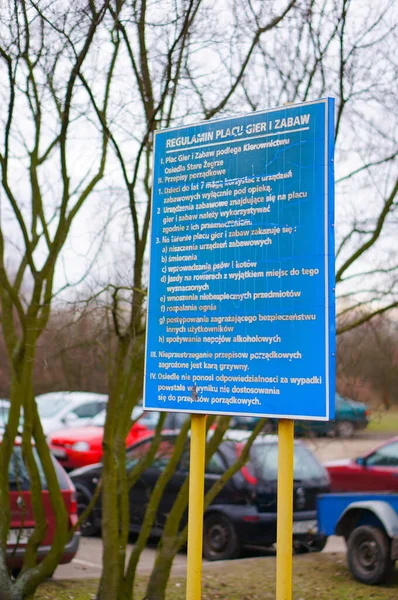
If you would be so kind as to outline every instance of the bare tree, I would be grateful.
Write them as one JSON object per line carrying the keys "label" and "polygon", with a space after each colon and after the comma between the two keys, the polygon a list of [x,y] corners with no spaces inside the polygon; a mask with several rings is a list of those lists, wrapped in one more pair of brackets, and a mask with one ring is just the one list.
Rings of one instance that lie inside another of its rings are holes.
{"label": "bare tree", "polygon": [[[398,334],[397,325],[392,312],[389,318],[386,314],[378,315],[339,336],[337,352],[337,387],[341,393],[350,397],[367,402],[372,409],[388,410],[398,403],[397,387],[398,383],[398,354],[397,350]],[[357,321],[364,320],[363,310],[361,314],[355,314],[351,317]]]}
{"label": "bare tree", "polygon": [[[281,9],[273,2],[268,3],[268,12],[252,15],[250,37],[240,38],[238,14],[245,15],[247,2],[230,2],[236,18],[230,21],[230,13],[223,3],[209,4],[200,0],[191,0],[165,4],[162,11],[141,0],[132,6],[125,2],[111,2],[109,10],[114,20],[114,43],[120,43],[123,48],[125,81],[122,76],[118,83],[127,93],[117,121],[111,122],[103,118],[98,107],[97,112],[120,168],[130,209],[134,250],[134,263],[130,286],[130,312],[127,317],[122,305],[126,299],[126,286],[115,286],[113,291],[112,316],[118,342],[109,384],[109,401],[104,434],[103,478],[106,483],[102,491],[103,535],[104,547],[102,576],[98,594],[99,598],[132,598],[137,556],[134,552],[126,568],[126,550],[129,516],[127,498],[129,487],[125,470],[125,440],[130,424],[130,414],[142,393],[143,355],[143,311],[145,306],[144,265],[150,218],[152,135],[156,128],[168,127],[190,115],[207,119],[223,112],[242,83],[260,39],[278,27],[295,6],[296,0],[287,1]],[[212,61],[212,56],[218,59],[217,85],[213,93],[209,73],[201,77],[199,72],[206,60]],[[139,547],[149,534],[153,510],[149,511]],[[223,67],[223,48],[227,50],[227,65]],[[225,28],[217,26],[217,17],[226,24]],[[155,503],[160,499],[158,491],[150,502]],[[192,103],[193,91],[200,100]]]}
{"label": "bare tree", "polygon": [[[359,6],[351,0],[329,0],[322,2],[300,2],[274,37],[259,44],[256,57],[256,86],[247,75],[237,97],[241,102],[248,101],[251,107],[276,106],[286,102],[301,102],[329,95],[336,97],[336,292],[338,300],[338,334],[397,306],[398,294],[397,284],[398,262],[395,240],[397,220],[398,186],[397,172],[398,152],[396,99],[397,95],[397,65],[395,48],[397,44],[397,18],[395,2],[386,0],[377,4],[366,2]],[[360,315],[357,309],[366,308]],[[355,313],[359,319],[351,318]]]}
{"label": "bare tree", "polygon": [[[205,47],[217,68],[204,68],[199,60],[185,60],[182,71],[190,91],[189,110],[196,114],[194,107],[199,106],[204,119],[226,111],[241,111],[244,105],[254,109],[307,100],[330,94],[337,98],[335,142],[337,161],[341,164],[336,191],[337,221],[337,264],[336,273],[337,295],[346,301],[341,304],[338,333],[352,329],[397,305],[396,273],[398,266],[398,256],[391,246],[397,199],[397,131],[385,124],[385,115],[390,114],[396,120],[396,66],[391,58],[396,41],[396,17],[392,1],[376,7],[369,2],[359,16],[350,0],[328,2],[297,2],[284,19],[271,21],[276,27],[263,25],[269,17],[270,4],[251,2],[234,4],[231,11],[232,43],[224,43],[210,25],[205,25],[207,36],[202,28],[203,39],[217,39],[218,45]],[[179,515],[170,517],[147,592],[150,600],[163,597],[168,572],[177,546]],[[365,194],[369,199],[378,198],[364,210],[360,201]],[[227,71],[232,85],[226,86],[222,75]],[[346,203],[350,208],[348,218],[342,219]],[[367,307],[366,313],[359,314],[358,309],[361,305]],[[176,121],[170,119],[160,122],[166,126]],[[183,119],[183,111],[177,114],[178,122]]]}
{"label": "bare tree", "polygon": [[[143,323],[145,304],[145,259],[150,213],[152,134],[155,129],[229,113],[240,112],[245,105],[250,110],[332,94],[337,97],[336,131],[337,157],[353,156],[347,170],[339,175],[340,194],[337,198],[338,208],[356,187],[357,181],[373,167],[378,169],[378,181],[384,180],[378,206],[372,205],[366,217],[367,227],[359,228],[353,211],[348,222],[339,228],[337,282],[339,294],[344,298],[351,293],[350,312],[363,303],[373,303],[367,319],[395,305],[394,291],[383,278],[379,288],[373,283],[370,294],[356,285],[347,292],[350,278],[368,278],[370,270],[364,259],[370,251],[380,263],[378,243],[388,232],[396,201],[396,180],[391,168],[396,156],[396,143],[390,131],[379,131],[382,119],[367,108],[372,101],[380,112],[393,108],[391,94],[385,96],[383,87],[392,84],[394,66],[391,61],[384,64],[386,84],[380,85],[378,70],[371,74],[372,84],[365,77],[365,68],[370,58],[381,68],[386,45],[393,47],[395,32],[392,17],[393,4],[389,1],[377,9],[369,3],[361,14],[360,25],[349,0],[287,2],[284,8],[273,2],[238,1],[208,4],[201,0],[173,3],[172,14],[155,10],[143,0],[132,7],[125,2],[111,3],[109,10],[114,20],[114,42],[122,45],[125,71],[118,77],[119,97],[124,96],[116,119],[103,119],[97,107],[97,114],[110,141],[114,156],[119,165],[130,210],[134,251],[134,264],[131,278],[113,288],[112,316],[118,343],[109,389],[110,399],[104,439],[104,468],[103,513],[104,567],[98,596],[131,598],[133,562],[125,567],[129,515],[125,499],[129,489],[125,473],[124,443],[132,409],[141,395],[143,364]],[[371,268],[375,278],[395,272],[397,257],[392,255],[389,267]],[[380,133],[380,142],[369,147],[364,140],[371,134]],[[376,181],[370,176],[364,185],[367,194]],[[174,555],[167,547],[169,565]],[[155,566],[153,581],[160,575]],[[350,328],[360,324],[350,319]],[[131,311],[126,313],[126,299]]]}
{"label": "bare tree", "polygon": [[[90,97],[78,85],[86,63],[93,55],[97,30],[107,11],[109,1],[66,4],[62,1],[49,3],[22,0],[3,4],[0,20],[0,60],[2,80],[1,134],[0,165],[1,170],[0,245],[0,291],[1,323],[11,377],[10,391],[11,411],[0,449],[0,600],[15,600],[33,595],[37,586],[55,569],[69,535],[67,514],[37,411],[32,384],[33,369],[38,341],[48,323],[53,296],[56,264],[73,223],[87,199],[104,176],[108,137],[90,124],[97,117],[90,109]],[[11,518],[8,488],[8,467],[22,409],[24,417],[22,451],[30,476],[30,488],[35,524],[34,531],[26,547],[22,572],[14,582],[10,580],[6,563],[7,536]],[[32,449],[32,437],[46,477],[57,533],[48,554],[40,565],[36,566],[37,551],[46,531],[46,517],[43,506],[39,473]],[[95,139],[91,163],[76,166],[74,159],[79,155],[78,131],[86,127],[87,136],[94,135]],[[117,51],[115,47],[108,63],[97,67],[107,72],[106,83],[99,102],[103,114],[107,114],[110,82]],[[96,68],[90,67],[86,76],[91,81],[95,80]]]}

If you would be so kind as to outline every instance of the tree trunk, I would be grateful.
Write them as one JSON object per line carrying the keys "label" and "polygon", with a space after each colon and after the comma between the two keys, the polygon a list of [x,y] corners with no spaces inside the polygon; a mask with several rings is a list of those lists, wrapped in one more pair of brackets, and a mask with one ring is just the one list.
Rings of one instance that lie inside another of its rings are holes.
{"label": "tree trunk", "polygon": [[169,579],[174,558],[179,548],[176,538],[162,538],[161,547],[160,551],[157,554],[156,560],[148,583],[145,600],[165,600],[167,584]]}
{"label": "tree trunk", "polygon": [[102,526],[103,548],[103,567],[99,589],[97,595],[98,600],[117,599],[120,582],[119,553],[119,535],[118,528],[119,524],[117,471],[117,467],[112,448],[104,447],[103,462],[103,477],[106,484],[102,489]]}

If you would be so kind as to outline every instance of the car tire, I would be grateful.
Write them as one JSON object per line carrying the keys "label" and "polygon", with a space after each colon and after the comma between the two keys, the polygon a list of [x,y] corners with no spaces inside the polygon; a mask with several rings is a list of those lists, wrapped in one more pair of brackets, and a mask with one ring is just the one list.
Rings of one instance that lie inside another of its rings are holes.
{"label": "car tire", "polygon": [[325,547],[328,539],[326,536],[321,538],[314,539],[306,542],[294,542],[293,546],[295,554],[304,554],[314,552],[321,552]]}
{"label": "car tire", "polygon": [[[93,517],[93,510],[87,517],[80,525],[80,531],[82,536],[88,537],[92,537],[98,534],[100,530]],[[77,490],[77,508],[78,518],[86,510],[90,503],[91,499],[88,494],[80,490]]]}
{"label": "car tire", "polygon": [[336,423],[335,427],[336,435],[341,438],[346,439],[350,438],[354,435],[355,429],[355,428],[354,424],[350,421],[341,421]]}
{"label": "car tire", "polygon": [[322,552],[325,547],[327,543],[328,539],[327,537],[322,537],[324,538],[319,538],[310,542],[310,547],[312,552]]}
{"label": "car tire", "polygon": [[390,557],[390,551],[391,543],[384,531],[378,528],[369,526],[360,526],[352,531],[348,539],[348,550],[347,554],[349,567],[354,578],[363,583],[370,585],[374,585],[385,583],[391,577],[394,570],[394,562]]}
{"label": "car tire", "polygon": [[220,513],[212,513],[205,518],[204,525],[203,554],[206,559],[210,561],[225,560],[236,558],[240,555],[241,549],[239,540],[234,526],[228,518]]}

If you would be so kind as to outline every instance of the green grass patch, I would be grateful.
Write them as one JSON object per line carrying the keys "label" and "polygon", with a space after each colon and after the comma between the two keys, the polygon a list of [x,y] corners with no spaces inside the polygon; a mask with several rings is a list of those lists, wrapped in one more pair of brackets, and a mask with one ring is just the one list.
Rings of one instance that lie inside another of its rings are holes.
{"label": "green grass patch", "polygon": [[[293,600],[396,600],[398,596],[398,570],[389,585],[369,587],[353,580],[346,566],[345,556],[340,554],[318,554],[294,557]],[[204,569],[202,600],[275,600],[275,558],[266,557],[206,565]],[[76,580],[74,581],[54,581],[44,584],[37,593],[36,600],[93,600],[97,585],[94,581]],[[185,600],[185,577],[175,577],[170,578],[166,600]],[[135,597],[139,600],[143,598],[148,576],[140,576]]]}
{"label": "green grass patch", "polygon": [[370,421],[367,427],[367,432],[380,432],[391,433],[391,435],[398,435],[398,411],[394,410],[390,410],[388,411],[384,410],[382,411],[376,411],[372,412],[370,417]]}

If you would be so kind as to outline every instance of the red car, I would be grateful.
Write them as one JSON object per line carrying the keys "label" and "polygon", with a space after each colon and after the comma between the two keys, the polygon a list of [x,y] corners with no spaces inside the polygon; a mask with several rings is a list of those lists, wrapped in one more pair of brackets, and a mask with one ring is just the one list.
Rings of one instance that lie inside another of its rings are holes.
{"label": "red car", "polygon": [[332,492],[392,491],[398,493],[398,437],[395,437],[362,456],[355,459],[348,459],[329,461],[323,464],[328,470],[331,480]]}
{"label": "red car", "polygon": [[[9,491],[11,514],[11,521],[7,544],[7,565],[15,577],[22,567],[27,542],[34,529],[34,520],[28,471],[23,461],[21,447],[16,444],[9,465]],[[36,458],[41,478],[43,503],[46,516],[47,525],[46,534],[38,549],[37,558],[39,562],[45,558],[49,551],[56,532],[56,524],[44,475],[37,457]],[[56,472],[62,495],[69,517],[69,525],[71,529],[77,523],[77,506],[75,489],[70,479],[62,467],[54,460]],[[70,562],[74,557],[78,549],[80,537],[80,532],[76,532],[65,547],[59,563],[64,564]]]}
{"label": "red car", "polygon": [[[93,420],[92,425],[75,428],[68,428],[56,431],[50,434],[47,438],[50,449],[57,459],[67,471],[100,462],[102,457],[102,443],[106,412],[102,411]],[[150,433],[152,428],[149,428],[149,424],[145,418],[146,413],[144,413],[138,408],[133,411],[132,420],[139,418],[132,426],[126,438],[126,446],[130,446]]]}

